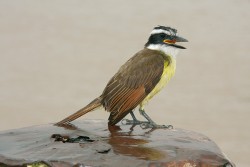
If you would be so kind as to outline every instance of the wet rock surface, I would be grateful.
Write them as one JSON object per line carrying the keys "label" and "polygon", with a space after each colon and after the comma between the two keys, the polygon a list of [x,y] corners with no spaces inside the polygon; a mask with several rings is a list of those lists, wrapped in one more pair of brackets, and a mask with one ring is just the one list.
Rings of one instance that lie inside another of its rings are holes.
{"label": "wet rock surface", "polygon": [[132,126],[124,125],[108,127],[106,121],[102,120],[85,120],[78,122],[74,122],[74,125],[69,125],[62,127],[57,127],[52,124],[36,126],[0,132],[0,166],[26,166],[29,164],[35,166],[43,165],[46,166],[92,166],[137,167],[165,167],[174,166],[178,167],[221,166],[230,167],[235,165],[227,159],[216,144],[207,137],[199,133],[181,129],[143,129],[139,126]]}

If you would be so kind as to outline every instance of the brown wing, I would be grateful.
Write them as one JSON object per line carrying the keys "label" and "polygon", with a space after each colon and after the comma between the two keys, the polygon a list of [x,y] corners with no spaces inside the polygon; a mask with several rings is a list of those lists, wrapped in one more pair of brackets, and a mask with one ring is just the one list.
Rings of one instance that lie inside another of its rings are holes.
{"label": "brown wing", "polygon": [[109,124],[113,125],[117,123],[124,117],[139,104],[143,101],[143,100],[152,90],[159,81],[163,72],[164,66],[164,61],[165,57],[162,52],[145,49],[138,53],[124,64],[109,82],[104,90],[102,95],[103,99],[102,98],[102,103],[104,107],[107,111],[111,112],[109,119]]}

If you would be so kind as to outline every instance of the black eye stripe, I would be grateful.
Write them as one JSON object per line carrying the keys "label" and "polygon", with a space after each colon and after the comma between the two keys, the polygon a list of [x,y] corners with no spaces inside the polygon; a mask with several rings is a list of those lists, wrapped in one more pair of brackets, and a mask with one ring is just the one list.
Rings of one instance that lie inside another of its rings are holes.
{"label": "black eye stripe", "polygon": [[165,38],[166,36],[166,34],[164,33],[160,33],[160,37]]}
{"label": "black eye stripe", "polygon": [[175,37],[173,35],[169,35],[164,33],[160,33],[159,35],[162,39],[163,38],[173,39]]}

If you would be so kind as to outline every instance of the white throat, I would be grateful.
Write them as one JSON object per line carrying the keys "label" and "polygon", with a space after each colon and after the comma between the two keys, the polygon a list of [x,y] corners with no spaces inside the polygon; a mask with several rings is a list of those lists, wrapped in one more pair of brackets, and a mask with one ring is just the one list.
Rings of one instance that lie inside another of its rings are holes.
{"label": "white throat", "polygon": [[172,56],[174,58],[176,58],[176,56],[179,52],[179,49],[172,46],[168,46],[160,44],[150,44],[150,45],[146,47],[149,49],[154,50],[158,50],[163,52],[167,55]]}

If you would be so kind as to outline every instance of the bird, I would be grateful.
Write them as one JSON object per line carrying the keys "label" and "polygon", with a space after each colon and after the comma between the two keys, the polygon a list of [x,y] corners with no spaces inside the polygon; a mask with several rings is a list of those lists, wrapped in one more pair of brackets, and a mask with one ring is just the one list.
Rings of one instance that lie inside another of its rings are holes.
{"label": "bird", "polygon": [[[158,125],[147,115],[144,108],[151,98],[159,92],[169,81],[175,75],[176,65],[176,56],[180,49],[186,49],[185,47],[175,44],[179,42],[188,42],[188,40],[178,35],[176,29],[169,27],[159,25],[154,27],[143,49],[138,52],[120,67],[118,71],[109,81],[100,96],[96,98],[83,108],[55,124],[57,125],[70,124],[70,122],[95,109],[102,107],[110,113],[108,120],[108,125],[113,126],[122,120],[126,115],[130,114],[133,120],[124,119],[124,124],[132,124],[136,125],[143,124],[147,128],[166,128],[166,125]],[[135,116],[133,112],[138,105],[139,107],[139,113],[148,121],[139,121]]]}

